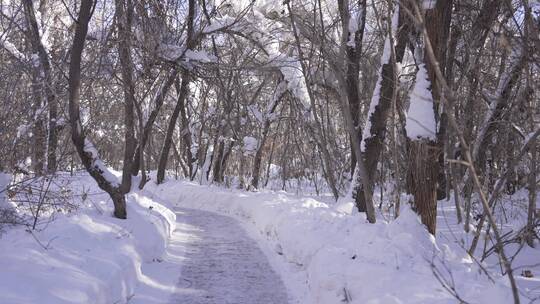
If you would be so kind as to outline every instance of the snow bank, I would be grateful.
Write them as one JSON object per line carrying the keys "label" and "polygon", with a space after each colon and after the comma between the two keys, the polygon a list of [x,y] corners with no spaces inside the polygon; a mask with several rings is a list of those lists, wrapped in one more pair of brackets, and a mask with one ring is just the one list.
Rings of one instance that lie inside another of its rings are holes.
{"label": "snow bank", "polygon": [[385,222],[381,218],[377,224],[369,224],[358,214],[346,214],[314,199],[295,197],[282,192],[270,192],[250,193],[226,190],[215,187],[201,186],[187,182],[169,181],[159,187],[149,182],[147,189],[151,196],[184,207],[208,210],[235,217],[242,222],[251,233],[267,251],[270,260],[278,259],[283,267],[276,266],[291,294],[298,298],[298,303],[312,303],[329,304],[346,302],[351,303],[457,303],[456,298],[446,291],[433,275],[432,261],[444,278],[452,282],[460,297],[475,303],[508,303],[512,301],[511,293],[504,277],[494,275],[496,283],[491,283],[466,256],[464,252],[453,250],[446,244],[438,244],[420,223],[418,217],[411,211],[404,208],[400,217],[396,221]]}
{"label": "snow bank", "polygon": [[89,189],[87,198],[74,215],[60,215],[40,231],[32,231],[19,228],[10,230],[0,238],[0,303],[5,304],[44,303],[101,303],[105,304],[118,303],[126,303],[133,294],[138,283],[144,280],[140,265],[158,259],[164,254],[168,239],[175,226],[175,214],[155,200],[151,200],[139,193],[127,195],[128,220],[120,220],[112,217],[112,204],[86,174],[73,183],[74,193],[81,193],[83,188]]}
{"label": "snow bank", "polygon": [[0,171],[0,208],[3,207],[5,207],[5,190],[6,188],[9,184],[11,180],[11,175],[7,174],[4,173]]}

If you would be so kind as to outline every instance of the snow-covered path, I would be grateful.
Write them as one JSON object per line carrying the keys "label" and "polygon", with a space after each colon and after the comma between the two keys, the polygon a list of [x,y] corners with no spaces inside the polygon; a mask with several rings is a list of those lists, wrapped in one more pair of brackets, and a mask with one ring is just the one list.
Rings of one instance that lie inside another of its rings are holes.
{"label": "snow-covered path", "polygon": [[163,261],[143,265],[143,273],[148,283],[140,285],[130,303],[212,304],[288,304],[286,289],[278,275],[274,272],[264,254],[253,239],[251,239],[237,221],[231,218],[200,210],[179,208],[175,210],[177,217],[177,225],[170,242],[167,255]]}

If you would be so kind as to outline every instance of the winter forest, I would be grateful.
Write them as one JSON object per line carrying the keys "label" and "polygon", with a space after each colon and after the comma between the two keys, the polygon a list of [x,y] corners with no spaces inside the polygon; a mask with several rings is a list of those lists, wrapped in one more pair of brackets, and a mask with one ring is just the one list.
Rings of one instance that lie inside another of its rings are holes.
{"label": "winter forest", "polygon": [[540,303],[540,1],[527,0],[0,0],[0,304],[45,303],[327,304],[478,303]]}

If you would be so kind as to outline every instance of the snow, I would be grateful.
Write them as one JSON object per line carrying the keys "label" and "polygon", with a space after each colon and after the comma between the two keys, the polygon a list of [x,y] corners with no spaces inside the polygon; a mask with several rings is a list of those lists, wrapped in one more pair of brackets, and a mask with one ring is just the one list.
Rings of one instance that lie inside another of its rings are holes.
{"label": "snow", "polygon": [[19,60],[23,62],[25,62],[27,59],[25,55],[18,50],[16,46],[9,41],[7,40],[3,40],[5,41],[0,41],[0,45],[1,45],[13,56]]}
{"label": "snow", "polygon": [[216,18],[212,20],[212,24],[209,25],[204,28],[202,32],[206,34],[212,33],[218,31],[228,28],[236,22],[236,19],[230,16],[226,15],[225,16]]}
{"label": "snow", "polygon": [[[490,274],[496,282],[491,282],[455,243],[439,236],[437,241],[427,233],[414,212],[404,205],[400,217],[394,221],[386,221],[380,218],[376,224],[367,224],[364,216],[353,212],[352,204],[332,206],[311,198],[294,196],[283,192],[266,191],[255,193],[249,193],[199,185],[188,182],[169,181],[160,186],[148,185],[147,191],[160,200],[169,202],[172,206],[210,211],[236,218],[257,242],[283,280],[290,296],[294,299],[291,303],[336,304],[345,301],[352,303],[456,303],[456,299],[444,290],[433,274],[432,260],[436,269],[443,272],[447,279],[450,275],[456,283],[455,287],[460,296],[475,303],[509,303],[513,299],[506,278],[494,272]],[[448,268],[450,273],[443,271]]]}
{"label": "snow", "polygon": [[0,171],[0,208],[7,206],[6,198],[5,197],[5,191],[10,183],[11,181],[11,175],[4,173]]}
{"label": "snow", "polygon": [[122,174],[112,172],[103,162],[99,157],[99,154],[96,148],[88,138],[85,139],[84,151],[89,154],[92,159],[92,167],[100,172],[107,181],[113,186],[117,187],[120,185],[119,180],[119,176]]}
{"label": "snow", "polygon": [[257,150],[258,146],[258,142],[256,138],[248,136],[245,136],[243,139],[243,149],[244,153],[249,154],[253,153]]}
{"label": "snow", "polygon": [[437,1],[438,0],[423,0],[422,4],[422,8],[425,10],[434,9],[436,5]]}
{"label": "snow", "polygon": [[[380,98],[380,94],[382,83],[382,69],[383,65],[390,63],[391,55],[392,52],[390,39],[387,35],[385,42],[381,59],[380,67],[378,73],[378,77],[374,91],[371,99],[366,122],[364,127],[362,131],[363,132],[361,144],[361,151],[364,152],[366,139],[371,138],[371,117],[379,103]],[[399,7],[397,7],[393,14],[391,26],[392,31],[391,35],[394,36],[397,30],[398,19],[399,13]]]}
{"label": "snow", "polygon": [[187,62],[192,61],[197,61],[205,63],[211,62],[215,62],[216,60],[215,56],[210,56],[207,52],[203,51],[192,50],[188,49],[185,53],[185,57]]}
{"label": "snow", "polygon": [[[31,233],[23,228],[10,229],[0,240],[0,303],[126,303],[145,304],[178,302],[196,304],[214,299],[217,303],[275,303],[308,304],[369,303],[457,303],[456,299],[444,289],[434,276],[434,270],[453,283],[458,296],[471,303],[510,303],[512,299],[507,277],[500,275],[495,254],[482,264],[495,282],[489,279],[461,248],[471,240],[448,213],[453,212],[450,201],[440,203],[437,239],[427,233],[414,212],[404,203],[398,220],[386,220],[380,216],[376,224],[367,223],[364,215],[356,213],[351,202],[331,205],[310,197],[296,196],[280,191],[245,192],[209,186],[201,186],[191,182],[170,180],[159,186],[150,181],[142,191],[134,191],[127,196],[128,220],[112,218],[112,204],[88,176],[64,177],[72,179],[73,193],[78,194],[84,189],[90,192],[86,200],[77,199],[80,208],[72,214],[59,214],[53,222]],[[526,257],[513,261],[521,270],[537,264],[538,249],[523,248]],[[537,278],[517,277],[524,294],[534,295],[540,284]],[[517,223],[504,231],[521,227],[523,223]]]}
{"label": "snow", "polygon": [[355,41],[356,33],[358,30],[358,14],[352,12],[348,23],[349,38],[347,42],[347,46],[351,47],[355,47]]}
{"label": "snow", "polygon": [[23,124],[17,127],[17,139],[19,139],[27,134],[31,128],[31,126],[24,124]]}
{"label": "snow", "polygon": [[141,265],[163,255],[169,235],[174,228],[175,215],[156,201],[134,194],[127,195],[128,220],[120,220],[112,217],[112,205],[105,194],[98,192],[98,188],[89,176],[85,175],[74,182],[74,192],[81,193],[84,187],[97,195],[88,196],[88,200],[80,203],[79,209],[75,214],[57,215],[55,220],[46,226],[34,231],[27,230],[21,227],[10,230],[0,238],[0,303],[7,304],[38,303],[104,303],[124,303],[133,294],[136,287],[144,278],[141,272]]}
{"label": "snow", "polygon": [[433,140],[436,138],[436,126],[433,107],[433,101],[430,89],[430,81],[429,81],[426,69],[425,64],[419,64],[416,76],[416,81],[413,89],[410,95],[410,106],[407,113],[406,126],[407,137],[413,140],[419,139],[421,138]]}
{"label": "snow", "polygon": [[309,97],[307,87],[300,63],[298,59],[274,52],[279,52],[278,50],[274,50],[270,47],[271,53],[270,60],[272,63],[272,65],[278,67],[287,84],[287,88],[297,99],[301,101],[304,106],[308,109],[310,108],[309,101]]}
{"label": "snow", "polygon": [[184,53],[186,51],[185,48],[177,45],[171,44],[161,43],[157,48],[157,52],[159,56],[167,60],[172,61],[178,60]]}
{"label": "snow", "polygon": [[180,59],[184,59],[187,62],[193,61],[207,63],[216,61],[215,55],[213,56],[204,51],[185,49],[185,47],[171,44],[162,43],[158,46],[157,51],[158,55],[163,58],[170,61],[175,61]]}

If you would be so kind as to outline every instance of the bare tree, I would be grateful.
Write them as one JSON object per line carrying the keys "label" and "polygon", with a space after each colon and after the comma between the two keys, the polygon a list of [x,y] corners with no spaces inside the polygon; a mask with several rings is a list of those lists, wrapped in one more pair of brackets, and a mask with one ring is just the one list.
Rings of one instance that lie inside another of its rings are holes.
{"label": "bare tree", "polygon": [[69,111],[72,141],[85,168],[88,172],[96,181],[99,187],[110,195],[114,205],[114,215],[118,218],[124,219],[127,217],[125,196],[119,184],[101,161],[94,147],[86,137],[80,117],[80,95],[81,73],[81,60],[86,38],[88,31],[88,25],[92,15],[93,8],[96,3],[92,0],[83,0],[80,7],[73,40],[69,69]]}

